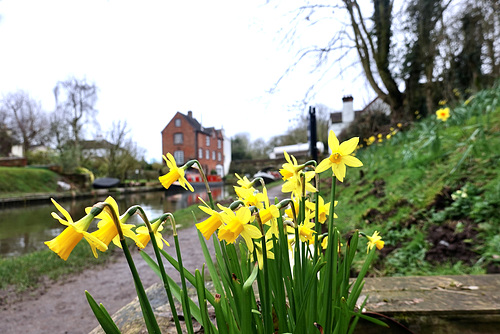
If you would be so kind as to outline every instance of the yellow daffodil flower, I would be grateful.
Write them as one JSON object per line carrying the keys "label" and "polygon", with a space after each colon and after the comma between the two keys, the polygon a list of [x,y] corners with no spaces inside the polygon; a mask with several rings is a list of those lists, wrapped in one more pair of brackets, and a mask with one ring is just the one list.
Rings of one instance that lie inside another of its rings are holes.
{"label": "yellow daffodil flower", "polygon": [[326,250],[328,245],[328,235],[324,236],[321,242],[321,246],[323,250]]}
{"label": "yellow daffodil flower", "polygon": [[[255,242],[255,252],[257,257],[257,261],[259,266],[259,269],[263,270],[263,250],[261,245],[262,244],[257,242],[256,244]],[[271,250],[273,247],[273,242],[271,241],[267,241],[266,244],[266,257],[269,261],[269,259],[275,259],[274,254]],[[251,255],[251,262],[255,261],[253,254],[252,252]]]}
{"label": "yellow daffodil flower", "polygon": [[383,248],[385,243],[379,235],[379,231],[375,231],[372,236],[366,236],[368,240],[367,249],[367,254],[375,245],[379,250]]}
{"label": "yellow daffodil flower", "polygon": [[185,168],[178,168],[175,160],[173,156],[169,153],[167,153],[167,157],[163,156],[163,157],[167,164],[170,170],[167,174],[159,177],[161,183],[167,190],[172,184],[172,183],[178,180],[180,184],[184,189],[189,190],[194,193],[194,189],[190,183],[185,179]]}
{"label": "yellow daffodil flower", "polygon": [[[151,225],[158,248],[163,249],[163,244],[169,247],[169,243],[165,240],[160,232],[164,229],[163,225],[164,221],[158,220]],[[144,246],[144,247],[148,244],[151,239],[147,226],[141,226],[136,229],[138,239]]]}
{"label": "yellow daffodil flower", "polygon": [[279,209],[274,205],[272,205],[268,207],[269,208],[259,210],[259,214],[261,221],[263,224],[267,224],[270,226],[265,235],[266,238],[271,238],[272,234],[279,238],[279,233],[277,221],[276,220],[280,215]]}
{"label": "yellow daffodil flower", "polygon": [[68,226],[58,236],[51,240],[44,243],[61,258],[66,261],[74,248],[83,237],[89,244],[95,257],[97,257],[96,248],[103,252],[107,250],[107,246],[101,241],[87,232],[90,225],[94,218],[94,215],[88,214],[77,222],[73,222],[72,218],[68,212],[53,199],[50,199],[66,220],[62,219],[59,215],[54,212],[51,213],[52,217],[58,220],[63,225]]}
{"label": "yellow daffodil flower", "polygon": [[259,215],[261,219],[261,222],[264,224],[275,218],[279,217],[280,214],[278,208],[274,205],[272,205],[268,207],[270,208],[259,210]]}
{"label": "yellow daffodil flower", "polygon": [[328,141],[331,152],[332,152],[330,156],[322,161],[316,168],[316,173],[320,173],[331,167],[334,174],[339,181],[342,183],[346,173],[346,165],[352,167],[359,167],[363,166],[362,162],[357,158],[352,155],[359,141],[359,137],[354,137],[347,141],[339,144],[339,140],[331,129],[329,136]]}
{"label": "yellow daffodil flower", "polygon": [[[287,162],[281,166],[283,167],[280,171],[282,178],[285,182],[282,187],[282,192],[286,193],[291,191],[293,195],[298,197],[302,197],[302,186],[303,180],[300,171],[306,166],[302,165],[298,165],[296,160],[294,156],[290,156],[285,150],[284,155]],[[311,192],[316,192],[317,189],[309,183],[314,176],[316,172],[305,172],[305,190]]]}
{"label": "yellow daffodil flower", "polygon": [[[316,233],[314,230],[315,225],[314,223],[309,221],[306,221],[298,226],[299,230],[299,237],[300,241],[304,242],[308,241],[312,241],[314,233]],[[286,228],[288,233],[294,235],[295,231],[294,227],[288,226]]]}
{"label": "yellow daffodil flower", "polygon": [[246,207],[243,207],[234,212],[227,208],[219,206],[224,212],[220,214],[224,224],[219,230],[218,236],[220,240],[224,240],[228,243],[234,243],[238,236],[241,235],[245,241],[249,251],[252,252],[254,248],[252,239],[262,238],[260,230],[255,226],[250,224],[251,214],[250,210]]}
{"label": "yellow daffodil flower", "polygon": [[302,178],[301,174],[290,178],[283,184],[282,188],[282,192],[285,193],[292,192],[292,196],[298,197],[298,198],[302,197],[303,182],[305,182],[305,192],[317,192],[317,190],[310,182],[315,176],[315,171],[309,171],[304,173],[304,181]]}
{"label": "yellow daffodil flower", "polygon": [[[326,220],[329,213],[330,205],[330,203],[324,203],[324,199],[320,196],[318,196],[318,221],[323,224]],[[315,211],[316,205],[316,204],[307,200],[305,204],[307,208],[313,212]],[[337,206],[338,202],[339,201],[335,201],[334,206]],[[334,212],[334,218],[338,218],[338,217]]]}
{"label": "yellow daffodil flower", "polygon": [[211,236],[222,224],[222,219],[219,212],[216,211],[209,208],[207,204],[200,198],[200,199],[206,206],[198,206],[201,210],[210,215],[210,217],[205,220],[201,222],[195,225],[205,238],[207,240],[209,240]]}
{"label": "yellow daffodil flower", "polygon": [[447,120],[450,116],[450,110],[447,106],[447,108],[441,108],[436,111],[436,115],[438,120],[442,120],[440,121],[446,122]]}
{"label": "yellow daffodil flower", "polygon": [[250,181],[246,176],[240,177],[236,172],[235,175],[238,179],[237,184],[241,186],[243,188],[248,189],[252,189],[253,187],[253,181]]}
{"label": "yellow daffodil flower", "polygon": [[245,206],[254,206],[258,208],[258,209],[262,209],[263,208],[267,198],[263,193],[258,192],[254,189],[253,188],[249,189],[241,187],[234,186],[234,189],[236,194],[239,198],[239,199],[245,203]]}
{"label": "yellow daffodil flower", "polygon": [[[326,250],[328,246],[328,235],[327,235],[323,237],[321,243],[321,248],[324,250]],[[337,252],[340,252],[341,248],[343,245],[343,243],[339,243],[337,248]]]}
{"label": "yellow daffodil flower", "polygon": [[287,155],[289,154],[285,151],[284,150],[284,155],[287,162],[282,165],[283,168],[279,170],[280,174],[282,175],[282,179],[285,181],[293,177],[297,176],[299,171],[304,168],[302,167],[304,166],[299,166],[295,157],[293,156]]}
{"label": "yellow daffodil flower", "polygon": [[[91,234],[100,240],[108,246],[112,240],[117,247],[121,248],[120,238],[115,224],[112,215],[107,210],[103,210],[96,218],[101,219],[98,224],[98,230],[92,233]],[[131,229],[136,226],[132,224],[123,224],[129,217],[126,213],[120,217],[119,214],[118,204],[116,202],[110,195],[105,201],[107,203],[111,206],[110,210],[114,210],[116,217],[119,217],[121,230],[124,236],[129,238],[133,240],[139,248],[144,248],[144,245],[140,242],[135,233]]]}

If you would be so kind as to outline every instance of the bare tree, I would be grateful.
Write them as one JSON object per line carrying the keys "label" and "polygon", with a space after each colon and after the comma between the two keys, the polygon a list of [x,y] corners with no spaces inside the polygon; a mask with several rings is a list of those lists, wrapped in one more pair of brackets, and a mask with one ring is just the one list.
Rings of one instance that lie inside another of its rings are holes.
{"label": "bare tree", "polygon": [[[365,78],[378,97],[391,107],[392,122],[412,118],[414,110],[433,110],[439,99],[450,95],[453,89],[452,78],[465,73],[468,77],[460,79],[467,85],[477,87],[477,82],[491,83],[491,77],[496,78],[500,69],[499,53],[500,47],[500,21],[498,0],[413,0],[397,2],[393,0],[373,0],[369,3],[356,0],[340,0],[336,2],[313,0],[293,10],[294,16],[290,21],[293,29],[285,35],[285,41],[298,44],[302,33],[329,19],[337,24],[328,26],[331,38],[319,44],[310,44],[298,52],[296,60],[279,80],[277,85],[302,62],[317,58],[315,72],[322,72],[322,78],[342,75],[347,68],[354,67],[362,69]],[[320,86],[317,80],[305,94],[306,98]],[[332,68],[338,72],[332,74]]]}
{"label": "bare tree", "polygon": [[60,123],[54,125],[67,126],[70,131],[70,144],[74,157],[76,166],[80,165],[82,159],[80,142],[83,134],[84,125],[91,121],[95,121],[95,117],[97,113],[95,106],[97,99],[97,88],[95,84],[90,84],[84,79],[80,80],[75,78],[71,78],[64,81],[58,82],[54,89],[54,93],[56,104],[55,116]]}
{"label": "bare tree", "polygon": [[104,173],[109,176],[117,177],[124,180],[127,176],[127,172],[134,170],[139,167],[141,159],[143,159],[144,151],[137,147],[136,143],[129,137],[130,131],[126,122],[119,121],[117,122],[113,122],[110,130],[107,135],[108,140],[110,144],[106,152],[104,168],[105,169]]}
{"label": "bare tree", "polygon": [[19,91],[14,93],[10,93],[4,96],[1,102],[0,107],[5,118],[4,122],[11,131],[11,136],[23,145],[23,151],[25,155],[30,151],[33,146],[45,144],[48,138],[49,124],[47,115],[42,109],[41,104],[30,97],[29,94],[23,91]]}

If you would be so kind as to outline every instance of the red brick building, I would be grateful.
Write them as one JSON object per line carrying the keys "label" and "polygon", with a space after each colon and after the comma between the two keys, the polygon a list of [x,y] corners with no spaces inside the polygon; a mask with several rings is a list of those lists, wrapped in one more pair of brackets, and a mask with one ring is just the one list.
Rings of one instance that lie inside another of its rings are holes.
{"label": "red brick building", "polygon": [[214,171],[219,175],[224,176],[224,137],[222,128],[218,130],[212,127],[204,128],[193,116],[190,110],[187,115],[177,112],[173,118],[162,131],[162,151],[163,155],[170,153],[173,155],[178,165],[182,165],[188,161],[196,158],[201,164],[206,174],[210,174]]}

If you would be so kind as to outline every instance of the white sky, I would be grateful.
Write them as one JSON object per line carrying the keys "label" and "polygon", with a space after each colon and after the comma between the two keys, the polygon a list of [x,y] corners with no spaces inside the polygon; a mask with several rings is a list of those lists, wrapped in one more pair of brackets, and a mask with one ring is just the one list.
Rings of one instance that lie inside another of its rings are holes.
{"label": "white sky", "polygon": [[[97,134],[105,134],[113,120],[126,120],[136,143],[147,150],[146,157],[148,161],[161,159],[161,131],[177,111],[185,113],[189,110],[205,126],[223,127],[229,137],[248,131],[253,139],[270,137],[284,133],[290,125],[289,121],[301,111],[291,107],[304,97],[306,90],[322,73],[311,73],[312,65],[302,66],[282,82],[274,95],[267,92],[295,59],[297,48],[293,50],[283,44],[284,32],[290,24],[289,10],[302,1],[247,1],[233,0],[193,1],[53,0],[0,0],[0,97],[6,93],[24,90],[41,102],[44,109],[50,112],[54,107],[53,89],[57,82],[75,76],[96,84],[99,89],[97,106],[100,129],[88,129],[88,140]],[[374,95],[361,78],[339,78],[333,71],[328,80],[322,82],[312,103],[322,103],[337,111],[342,108],[341,96],[353,94],[356,109],[362,108]],[[303,47],[331,37],[332,21],[325,25],[316,25],[297,37],[296,47]]]}

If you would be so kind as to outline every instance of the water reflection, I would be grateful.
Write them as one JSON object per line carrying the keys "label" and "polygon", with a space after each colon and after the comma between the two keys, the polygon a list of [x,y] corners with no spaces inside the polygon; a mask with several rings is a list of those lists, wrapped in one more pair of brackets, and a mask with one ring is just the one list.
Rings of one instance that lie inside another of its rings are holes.
{"label": "water reflection", "polygon": [[[28,253],[36,250],[45,249],[44,241],[49,240],[56,236],[63,230],[64,226],[51,217],[51,212],[57,212],[56,208],[49,201],[45,204],[34,204],[26,207],[4,208],[0,209],[0,256],[5,257]],[[121,213],[133,205],[141,205],[149,219],[155,218],[166,212],[173,212],[199,202],[198,197],[209,200],[203,187],[193,193],[185,191],[180,192],[166,191],[161,191],[142,193],[137,193],[115,196]],[[85,208],[94,204],[99,201],[105,200],[106,196],[102,197],[72,200],[58,201],[70,214],[75,221],[83,216]],[[211,190],[215,201],[228,196],[227,187],[218,187]],[[140,223],[140,218],[134,216],[128,221],[135,224]],[[90,229],[96,229],[95,221]]]}

